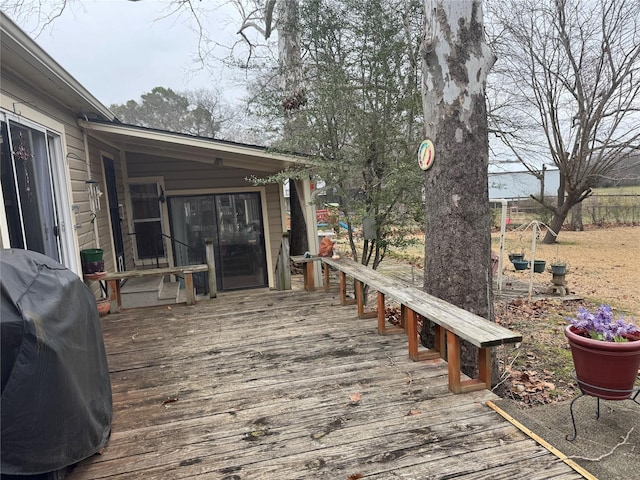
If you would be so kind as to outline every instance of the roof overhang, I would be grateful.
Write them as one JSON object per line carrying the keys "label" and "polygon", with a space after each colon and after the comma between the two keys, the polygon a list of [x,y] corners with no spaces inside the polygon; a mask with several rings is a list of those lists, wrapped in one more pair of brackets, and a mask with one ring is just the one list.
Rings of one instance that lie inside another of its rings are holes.
{"label": "roof overhang", "polygon": [[79,125],[92,137],[125,152],[193,161],[215,165],[256,171],[265,174],[274,174],[286,169],[309,166],[313,163],[311,159],[305,157],[271,152],[267,148],[153,129],[124,124],[79,120]]}
{"label": "roof overhang", "polygon": [[0,12],[0,27],[1,45],[0,56],[3,73],[9,74],[29,87],[42,93],[69,111],[75,116],[80,115],[105,119],[113,121],[115,117],[113,113],[100,102],[9,18],[4,13]]}

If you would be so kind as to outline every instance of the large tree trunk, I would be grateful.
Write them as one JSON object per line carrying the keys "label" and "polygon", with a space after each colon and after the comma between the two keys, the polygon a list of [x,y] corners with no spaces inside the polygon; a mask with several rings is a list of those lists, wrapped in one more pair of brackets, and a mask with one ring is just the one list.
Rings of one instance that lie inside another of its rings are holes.
{"label": "large tree trunk", "polygon": [[554,233],[547,231],[543,240],[543,244],[552,244],[556,243],[558,234],[562,228],[570,210],[573,204],[568,202],[566,198],[564,203],[561,207],[557,209],[552,218],[551,223],[549,226]]}
{"label": "large tree trunk", "polygon": [[[488,138],[485,96],[486,77],[495,59],[484,38],[481,1],[466,2],[439,0],[424,0],[426,21],[423,51],[423,104],[425,123],[425,136],[435,143],[435,155],[433,165],[425,174],[425,193],[426,225],[424,290],[435,296],[493,321],[490,245],[490,214],[488,198]],[[462,369],[466,374],[475,375],[477,371],[476,349],[466,343],[463,347]]]}
{"label": "large tree trunk", "polygon": [[[288,150],[302,151],[303,147],[292,144],[297,136],[296,132],[304,128],[304,116],[299,114],[300,102],[303,94],[302,83],[302,68],[299,25],[299,5],[298,0],[277,0],[278,26],[279,76],[280,87],[283,97],[282,101],[284,118],[283,143]],[[309,247],[304,216],[294,179],[290,179],[290,251],[292,255],[300,255],[305,253]]]}
{"label": "large tree trunk", "polygon": [[575,231],[584,231],[583,217],[582,210],[582,201],[572,208],[571,213],[571,229]]}

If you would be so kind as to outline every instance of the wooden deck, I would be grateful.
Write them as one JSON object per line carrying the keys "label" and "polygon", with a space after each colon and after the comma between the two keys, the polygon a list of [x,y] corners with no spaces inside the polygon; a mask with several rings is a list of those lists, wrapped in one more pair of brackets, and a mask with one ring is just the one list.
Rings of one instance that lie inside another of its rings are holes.
{"label": "wooden deck", "polygon": [[582,477],[482,403],[496,397],[486,390],[456,396],[447,391],[447,365],[441,359],[415,363],[408,359],[406,335],[377,336],[375,319],[357,319],[355,306],[340,306],[337,293],[293,291],[273,292],[263,290],[229,294],[193,305],[136,309],[108,315],[102,322],[111,375],[114,409],[112,438],[103,452],[81,463],[67,478],[71,480],[92,479],[172,479],[193,478],[234,480],[247,479],[425,479],[446,478],[481,479],[573,479]]}

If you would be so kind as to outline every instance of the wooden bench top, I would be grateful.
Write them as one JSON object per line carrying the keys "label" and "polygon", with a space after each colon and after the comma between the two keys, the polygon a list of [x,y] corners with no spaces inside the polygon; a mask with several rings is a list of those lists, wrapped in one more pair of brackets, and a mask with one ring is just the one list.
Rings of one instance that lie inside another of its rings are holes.
{"label": "wooden bench top", "polygon": [[185,274],[208,271],[208,267],[205,263],[200,265],[189,265],[185,266],[161,268],[115,272],[108,272],[101,280],[117,280],[149,276],[156,276],[178,274]]}
{"label": "wooden bench top", "polygon": [[296,255],[294,256],[290,256],[290,258],[293,262],[298,263],[305,263],[322,260],[321,259],[322,257],[315,255],[310,256],[312,257],[307,257],[303,255]]}
{"label": "wooden bench top", "polygon": [[342,258],[338,260],[322,257],[322,262],[339,270],[378,291],[392,297],[415,312],[478,347],[483,348],[504,344],[522,342],[522,336],[484,318],[449,303],[412,286],[403,284],[377,271],[349,259]]}

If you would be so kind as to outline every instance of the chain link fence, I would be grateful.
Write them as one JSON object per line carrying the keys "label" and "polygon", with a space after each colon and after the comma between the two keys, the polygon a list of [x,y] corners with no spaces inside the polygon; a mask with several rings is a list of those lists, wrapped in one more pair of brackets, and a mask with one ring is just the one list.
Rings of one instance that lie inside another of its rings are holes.
{"label": "chain link fence", "polygon": [[[593,194],[582,202],[582,220],[584,225],[596,225],[600,226],[614,224],[640,225],[640,194]],[[515,226],[525,224],[534,220],[546,223],[550,222],[552,214],[529,197],[508,199],[507,223]],[[492,224],[497,227],[500,221],[500,203],[492,203]],[[555,197],[547,197],[548,202],[555,204]],[[572,213],[566,218],[566,223],[571,220]]]}

